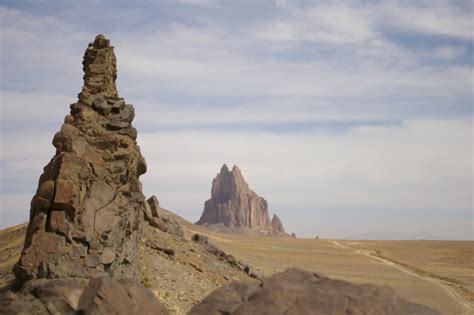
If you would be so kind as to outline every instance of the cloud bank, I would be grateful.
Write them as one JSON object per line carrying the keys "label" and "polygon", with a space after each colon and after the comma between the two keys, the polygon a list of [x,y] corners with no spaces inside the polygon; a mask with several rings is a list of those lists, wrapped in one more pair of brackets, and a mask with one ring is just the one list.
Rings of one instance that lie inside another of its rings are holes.
{"label": "cloud bank", "polygon": [[301,1],[238,1],[140,1],[133,4],[126,2],[85,1],[80,3],[4,1],[1,8],[1,154],[1,228],[27,220],[29,205],[42,169],[54,153],[51,141],[82,84],[81,58],[87,43],[98,33],[105,33],[115,46],[118,60],[118,87],[121,95],[135,105],[139,142],[150,169],[142,178],[146,194],[156,194],[164,206],[191,220],[197,219],[210,192],[211,180],[222,163],[239,164],[252,188],[268,200],[271,212],[277,212],[289,230],[303,236],[341,237],[374,232],[396,232],[412,236],[421,231],[435,238],[473,238],[472,93],[472,3],[468,1],[384,1],[370,4],[362,1],[327,2]]}

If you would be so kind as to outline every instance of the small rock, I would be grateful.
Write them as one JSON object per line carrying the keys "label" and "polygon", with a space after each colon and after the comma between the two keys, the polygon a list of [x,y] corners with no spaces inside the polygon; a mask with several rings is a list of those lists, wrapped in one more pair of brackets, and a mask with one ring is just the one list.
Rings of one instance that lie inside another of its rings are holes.
{"label": "small rock", "polygon": [[111,264],[115,259],[116,254],[114,249],[110,247],[106,247],[102,253],[100,257],[100,263],[105,264]]}

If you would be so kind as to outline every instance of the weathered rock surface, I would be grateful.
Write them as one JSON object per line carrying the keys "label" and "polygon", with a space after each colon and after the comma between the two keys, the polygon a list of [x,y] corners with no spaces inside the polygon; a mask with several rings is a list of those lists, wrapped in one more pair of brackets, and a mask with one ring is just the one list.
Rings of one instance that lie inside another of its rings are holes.
{"label": "weathered rock surface", "polygon": [[152,226],[159,229],[164,232],[180,237],[184,239],[184,233],[180,225],[173,216],[169,216],[166,211],[160,207],[159,202],[156,196],[151,196],[146,202],[144,209],[144,219]]}
{"label": "weathered rock surface", "polygon": [[[272,223],[269,218],[267,201],[251,190],[242,175],[241,171],[235,164],[231,172],[225,163],[221,169],[219,174],[215,177],[212,183],[211,198],[205,202],[204,210],[200,219],[196,224],[209,226],[222,224],[230,228],[244,229],[247,228],[262,231],[262,234],[270,235],[279,232],[273,229]],[[283,229],[281,222],[279,228]]]}
{"label": "weathered rock surface", "polygon": [[125,315],[134,314],[167,314],[169,313],[150,291],[132,280],[124,279],[116,280],[108,276],[94,278],[87,282],[80,282],[69,279],[34,280],[27,285],[21,293],[8,292],[0,296],[0,314],[105,314],[121,314]]}
{"label": "weathered rock surface", "polygon": [[257,279],[263,279],[264,275],[261,271],[255,269],[248,265],[244,264],[236,259],[233,255],[226,254],[225,252],[221,250],[213,244],[209,242],[208,237],[200,234],[196,234],[190,239],[196,243],[203,247],[205,250],[214,255],[220,260],[230,265],[243,271],[252,278]]}
{"label": "weathered rock surface", "polygon": [[259,284],[250,284],[239,282],[234,282],[219,289],[212,293],[190,311],[188,315],[234,314],[291,315],[304,314],[313,315],[328,314],[379,314],[403,315],[412,314],[423,315],[440,314],[427,307],[413,303],[396,296],[394,290],[386,286],[382,287],[369,284],[355,284],[340,280],[331,279],[321,275],[297,269],[289,269],[264,280]]}
{"label": "weathered rock surface", "polygon": [[137,273],[137,260],[139,244],[139,224],[144,201],[139,176],[146,172],[146,163],[136,142],[137,131],[131,126],[134,115],[134,108],[119,97],[115,86],[116,72],[116,62],[113,48],[104,36],[98,35],[86,50],[84,57],[84,86],[77,102],[70,106],[71,110],[60,130],[54,137],[53,144],[56,148],[56,154],[45,168],[40,178],[37,191],[31,202],[30,219],[21,257],[14,270],[17,278],[23,280],[45,278],[85,278],[109,275],[118,278],[135,278]]}
{"label": "weathered rock surface", "polygon": [[274,215],[272,218],[271,223],[272,227],[275,232],[285,233],[282,222],[281,221],[279,217],[275,214]]}

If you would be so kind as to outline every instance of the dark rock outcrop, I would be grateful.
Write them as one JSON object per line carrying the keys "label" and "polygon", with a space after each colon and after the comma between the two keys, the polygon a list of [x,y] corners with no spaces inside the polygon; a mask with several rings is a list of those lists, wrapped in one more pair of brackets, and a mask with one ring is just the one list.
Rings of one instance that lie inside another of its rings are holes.
{"label": "dark rock outcrop", "polygon": [[77,102],[70,106],[71,110],[60,130],[54,137],[53,144],[56,148],[56,154],[45,168],[40,178],[37,191],[31,202],[30,218],[25,242],[21,257],[14,270],[18,279],[24,280],[42,278],[84,278],[108,275],[119,278],[135,278],[137,273],[140,215],[145,202],[138,176],[146,172],[146,163],[136,142],[137,131],[131,125],[134,115],[134,108],[119,97],[115,86],[116,72],[116,62],[113,48],[104,36],[98,35],[86,50],[84,57],[84,86]]}
{"label": "dark rock outcrop", "polygon": [[425,315],[439,314],[430,308],[410,302],[397,296],[394,290],[386,286],[382,287],[369,284],[355,284],[340,280],[331,279],[322,275],[295,269],[289,269],[266,279],[260,284],[250,284],[239,282],[234,282],[219,289],[212,293],[190,311],[187,315],[248,314],[289,315],[306,314],[310,315],[335,314],[377,314],[406,315],[410,314]]}
{"label": "dark rock outcrop", "polygon": [[132,280],[124,279],[116,280],[108,276],[94,278],[87,282],[80,282],[69,279],[34,280],[20,293],[8,292],[0,297],[0,314],[85,314],[121,314],[125,315],[134,314],[168,314],[168,312],[150,291]]}
{"label": "dark rock outcrop", "polygon": [[[273,229],[272,223],[269,218],[267,201],[251,190],[242,175],[241,171],[235,164],[230,172],[225,163],[221,169],[219,174],[215,177],[212,183],[211,198],[205,202],[204,210],[200,219],[196,224],[203,225],[217,225],[221,224],[230,228],[249,228],[255,230],[260,230],[265,234],[269,235],[280,232]],[[279,228],[283,229],[281,222]]]}

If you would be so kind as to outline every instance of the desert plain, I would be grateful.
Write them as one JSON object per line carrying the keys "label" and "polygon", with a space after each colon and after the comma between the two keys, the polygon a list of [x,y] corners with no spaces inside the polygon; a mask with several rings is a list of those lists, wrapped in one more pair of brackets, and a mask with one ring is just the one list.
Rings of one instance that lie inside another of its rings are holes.
{"label": "desert plain", "polygon": [[346,240],[296,238],[273,238],[242,235],[229,235],[217,233],[189,223],[183,220],[181,224],[187,234],[198,233],[207,235],[209,239],[223,250],[269,275],[293,266],[324,274],[331,277],[359,283],[371,283],[390,286],[401,296],[413,301],[429,306],[445,314],[474,314],[474,241],[442,241],[420,240],[400,241]]}

